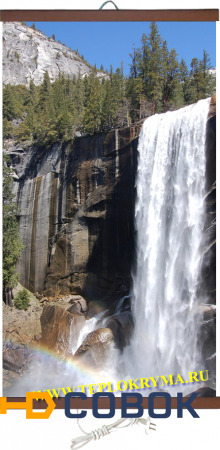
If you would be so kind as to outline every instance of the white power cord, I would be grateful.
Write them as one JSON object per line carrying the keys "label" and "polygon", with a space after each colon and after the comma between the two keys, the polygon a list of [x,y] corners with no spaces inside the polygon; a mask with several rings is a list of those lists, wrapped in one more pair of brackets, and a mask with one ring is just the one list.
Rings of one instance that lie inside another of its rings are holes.
{"label": "white power cord", "polygon": [[[80,429],[84,435],[77,437],[72,440],[71,449],[77,450],[82,447],[88,443],[92,440],[98,440],[103,437],[122,428],[126,428],[130,426],[136,424],[145,426],[145,433],[148,434],[148,429],[156,430],[156,425],[150,422],[150,417],[145,418],[134,418],[130,419],[124,418],[120,419],[113,423],[109,425],[104,425],[100,428],[97,429],[90,432],[86,432],[81,426],[78,418],[77,422]],[[120,426],[126,422],[128,423],[122,426]]]}

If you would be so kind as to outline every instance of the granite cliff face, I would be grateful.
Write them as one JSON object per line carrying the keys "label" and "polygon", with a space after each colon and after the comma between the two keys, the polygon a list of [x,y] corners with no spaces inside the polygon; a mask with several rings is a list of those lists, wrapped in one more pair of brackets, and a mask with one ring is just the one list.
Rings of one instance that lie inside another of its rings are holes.
{"label": "granite cliff face", "polygon": [[[135,197],[135,183],[137,164],[137,144],[141,125],[115,130],[108,133],[91,136],[79,137],[65,145],[58,143],[47,149],[34,146],[26,149],[18,146],[10,151],[15,177],[15,190],[20,211],[20,232],[25,247],[18,266],[21,283],[33,292],[45,291],[49,295],[71,293],[84,295],[88,298],[119,298],[128,292],[131,284],[131,274],[135,253],[134,207]],[[215,106],[212,101],[207,128],[207,218],[204,236],[204,250],[202,270],[204,282],[202,289],[207,293],[208,303],[214,303],[215,291]]]}
{"label": "granite cliff face", "polygon": [[203,255],[201,272],[203,281],[201,287],[202,292],[206,295],[207,301],[210,305],[205,307],[203,311],[203,321],[200,330],[200,334],[202,345],[202,350],[206,363],[206,367],[211,375],[213,385],[215,385],[216,363],[216,278],[216,108],[215,97],[212,97],[211,101],[209,114],[207,123],[206,146],[206,196],[205,200],[206,216],[204,234],[204,238]]}
{"label": "granite cliff face", "polygon": [[204,245],[203,260],[202,273],[203,283],[202,287],[203,291],[208,296],[210,303],[215,303],[216,293],[216,108],[215,97],[213,96],[211,100],[210,108],[207,125],[206,144],[206,196],[205,200],[206,216],[204,235]]}
{"label": "granite cliff face", "polygon": [[[72,77],[79,74],[83,77],[91,72],[91,66],[79,56],[78,52],[70,49],[63,44],[57,42],[53,39],[46,36],[40,31],[36,31],[24,24],[19,22],[13,22],[9,23],[4,23],[3,28],[3,84],[22,85],[28,86],[31,78],[36,85],[42,84],[45,71],[48,71],[51,81],[55,81],[61,73]],[[109,77],[103,72],[97,72],[97,77]]]}
{"label": "granite cliff face", "polygon": [[63,293],[81,293],[89,298],[105,297],[117,292],[119,297],[129,290],[131,269],[134,255],[134,223],[133,216],[135,196],[135,181],[137,158],[137,144],[140,126],[129,128],[116,130],[105,134],[77,138],[67,145],[56,144],[50,149],[35,147],[24,149],[17,147],[11,151],[12,165],[15,172],[15,189],[20,210],[20,231],[24,247],[18,268],[21,283],[33,292],[45,290],[48,295]]}

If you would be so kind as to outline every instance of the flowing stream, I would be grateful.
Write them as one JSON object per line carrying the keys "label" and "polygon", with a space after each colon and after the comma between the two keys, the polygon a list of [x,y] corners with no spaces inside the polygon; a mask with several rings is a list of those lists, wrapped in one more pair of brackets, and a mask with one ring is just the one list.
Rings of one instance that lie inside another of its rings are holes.
{"label": "flowing stream", "polygon": [[198,343],[199,326],[195,314],[198,303],[204,302],[205,298],[198,298],[198,290],[200,282],[201,252],[205,212],[204,205],[206,163],[205,152],[205,141],[206,125],[210,99],[206,99],[177,111],[152,116],[145,121],[139,140],[139,154],[137,184],[137,196],[135,214],[137,237],[137,258],[136,269],[133,275],[133,310],[135,322],[135,330],[131,344],[124,354],[124,362],[127,371],[135,378],[179,373],[183,376],[196,369],[202,370],[201,354]]}

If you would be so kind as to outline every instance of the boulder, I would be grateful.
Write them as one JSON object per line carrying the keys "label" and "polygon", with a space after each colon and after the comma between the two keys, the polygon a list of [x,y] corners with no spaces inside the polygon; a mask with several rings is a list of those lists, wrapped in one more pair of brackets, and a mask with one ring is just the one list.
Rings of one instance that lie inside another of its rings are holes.
{"label": "boulder", "polygon": [[10,348],[8,348],[3,351],[3,368],[6,369],[11,370],[15,372],[20,372],[20,371],[25,364],[26,360],[25,350],[21,348],[14,349]]}
{"label": "boulder", "polygon": [[131,311],[125,311],[111,317],[106,323],[106,327],[110,328],[112,331],[114,336],[114,340],[117,347],[121,350],[127,345],[128,345],[133,332],[134,324],[132,315]]}
{"label": "boulder", "polygon": [[85,323],[85,318],[83,315],[75,314],[71,313],[60,307],[55,305],[45,305],[40,319],[42,332],[41,344],[46,346],[56,351],[64,356],[70,355],[72,346],[76,344],[81,329]]}
{"label": "boulder", "polygon": [[112,330],[108,328],[100,328],[90,333],[89,333],[81,345],[75,353],[74,357],[79,357],[85,359],[86,363],[88,363],[93,366],[97,367],[103,367],[108,358],[110,349],[114,341],[114,338]]}
{"label": "boulder", "polygon": [[82,296],[76,295],[72,297],[69,302],[71,305],[67,310],[68,312],[73,313],[82,314],[86,313],[88,309],[86,300],[85,300]]}
{"label": "boulder", "polygon": [[203,356],[208,360],[212,359],[213,354],[215,354],[216,350],[216,307],[212,305],[198,305],[198,312],[201,318],[200,323],[200,339],[203,345]]}
{"label": "boulder", "polygon": [[199,341],[202,352],[204,363],[204,369],[209,370],[209,387],[215,387],[216,383],[216,306],[208,304],[201,304],[196,307],[194,312],[198,315],[198,319],[200,324]]}

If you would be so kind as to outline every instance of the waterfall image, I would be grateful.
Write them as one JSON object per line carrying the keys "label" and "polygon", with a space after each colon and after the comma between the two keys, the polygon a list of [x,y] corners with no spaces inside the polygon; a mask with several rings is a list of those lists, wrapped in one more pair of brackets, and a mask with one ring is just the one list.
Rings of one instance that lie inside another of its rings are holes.
{"label": "waterfall image", "polygon": [[[96,392],[113,392],[117,397],[123,392],[140,392],[147,397],[154,390],[169,392],[173,396],[199,391],[200,396],[216,396],[216,108],[215,31],[214,24],[201,22],[158,24],[154,22],[95,23],[79,22],[30,23],[7,21],[3,24],[3,180],[3,389],[5,396],[25,396],[26,391],[47,391],[57,398],[71,391],[82,392],[91,397]],[[204,50],[207,34],[210,38],[210,49]],[[191,48],[192,39],[198,46]],[[160,33],[160,26],[164,31],[164,38]]]}
{"label": "waterfall image", "polygon": [[133,277],[133,305],[135,325],[133,337],[126,357],[130,358],[131,366],[135,367],[133,377],[137,373],[141,376],[149,375],[172,374],[186,376],[188,371],[204,368],[199,343],[198,305],[207,301],[199,290],[201,280],[202,246],[205,218],[205,208],[204,204],[205,192],[206,158],[205,154],[206,124],[210,100],[208,99],[174,112],[153,116],[145,121],[140,135],[138,148],[139,154],[137,180],[137,194],[135,210],[135,220],[137,236],[137,259]]}

